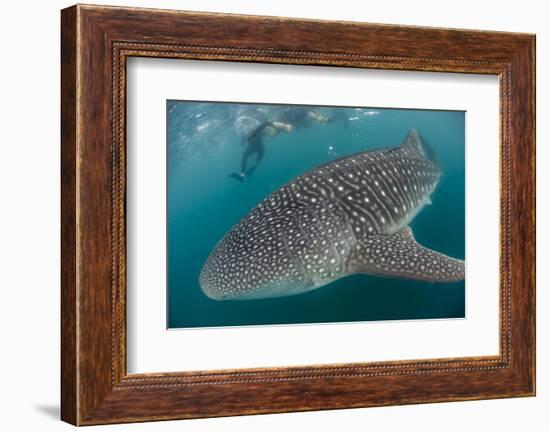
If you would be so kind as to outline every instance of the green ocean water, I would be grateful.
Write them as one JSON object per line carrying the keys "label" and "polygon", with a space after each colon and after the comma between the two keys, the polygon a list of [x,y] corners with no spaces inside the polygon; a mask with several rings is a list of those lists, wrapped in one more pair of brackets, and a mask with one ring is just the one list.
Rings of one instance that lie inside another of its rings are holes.
{"label": "green ocean water", "polygon": [[265,156],[253,174],[243,182],[230,178],[231,173],[238,172],[243,149],[242,138],[263,118],[275,119],[288,106],[167,101],[168,188],[167,209],[167,290],[168,328],[215,327],[223,326],[444,318],[465,318],[465,282],[439,283],[377,277],[362,274],[345,277],[321,288],[297,296],[243,301],[213,301],[201,291],[198,280],[201,268],[212,250],[225,233],[271,192],[300,174],[337,158],[358,152],[398,146],[411,128],[415,128],[443,173],[439,183],[431,197],[432,204],[424,207],[410,225],[418,242],[424,246],[454,257],[464,259],[465,249],[465,113],[460,111],[413,110],[370,108],[346,108],[318,107],[315,111],[335,121],[323,124],[308,120],[302,128],[295,127],[292,132],[264,138]]}

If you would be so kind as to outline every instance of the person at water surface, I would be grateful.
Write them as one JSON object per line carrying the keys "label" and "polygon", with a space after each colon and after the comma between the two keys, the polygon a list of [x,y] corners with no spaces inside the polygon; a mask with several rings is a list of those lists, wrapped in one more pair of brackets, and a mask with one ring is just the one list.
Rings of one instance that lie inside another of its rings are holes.
{"label": "person at water surface", "polygon": [[[307,127],[307,121],[312,120],[318,123],[328,123],[331,119],[316,111],[301,107],[293,107],[285,110],[278,117],[276,121],[266,121],[262,123],[248,134],[243,140],[243,144],[246,145],[241,158],[240,174],[232,173],[229,177],[242,181],[253,173],[263,158],[265,153],[265,144],[263,139],[265,136],[274,137],[280,130],[289,133],[296,129]],[[256,154],[256,161],[254,166],[247,168],[248,158]]]}
{"label": "person at water surface", "polygon": [[326,116],[322,114],[316,110],[303,107],[290,107],[286,109],[279,115],[278,120],[287,123],[291,124],[295,129],[299,129],[303,128],[308,127],[311,121],[318,123],[325,123],[330,122],[331,118]]}

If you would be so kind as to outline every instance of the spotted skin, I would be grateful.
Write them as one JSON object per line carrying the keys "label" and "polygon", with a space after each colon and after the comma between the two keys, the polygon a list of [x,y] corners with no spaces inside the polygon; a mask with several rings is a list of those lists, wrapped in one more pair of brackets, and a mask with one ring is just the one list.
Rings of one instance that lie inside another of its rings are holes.
{"label": "spotted skin", "polygon": [[464,262],[425,248],[416,243],[408,224],[429,200],[441,174],[436,164],[425,157],[417,132],[413,128],[400,147],[359,153],[321,166],[291,181],[268,196],[224,236],[211,253],[200,274],[200,285],[206,295],[215,300],[267,298],[300,294],[325,285],[339,278],[355,273],[366,273],[375,275],[442,282],[464,279]]}

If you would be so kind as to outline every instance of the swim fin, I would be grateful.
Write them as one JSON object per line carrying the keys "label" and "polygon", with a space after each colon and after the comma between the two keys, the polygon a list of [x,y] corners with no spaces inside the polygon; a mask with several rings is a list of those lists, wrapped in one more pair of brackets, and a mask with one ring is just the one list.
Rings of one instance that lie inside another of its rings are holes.
{"label": "swim fin", "polygon": [[242,175],[237,173],[233,173],[229,175],[229,177],[238,180],[240,182],[244,182],[245,176]]}

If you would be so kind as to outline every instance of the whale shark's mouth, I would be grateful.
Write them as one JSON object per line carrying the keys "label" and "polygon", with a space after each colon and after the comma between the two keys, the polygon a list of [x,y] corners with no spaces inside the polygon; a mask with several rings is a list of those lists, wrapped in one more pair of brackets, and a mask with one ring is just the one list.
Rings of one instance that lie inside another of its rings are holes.
{"label": "whale shark's mouth", "polygon": [[[216,273],[216,265],[215,261],[209,259],[205,265],[199,279],[201,289],[206,296],[215,301],[246,300],[254,300],[283,297],[297,295],[307,292],[321,286],[317,283],[313,283],[309,279],[301,282],[289,279],[276,282],[247,285],[237,278],[232,279],[225,277],[222,272]],[[331,281],[326,280],[322,285],[326,284]],[[225,282],[219,282],[222,278]]]}

